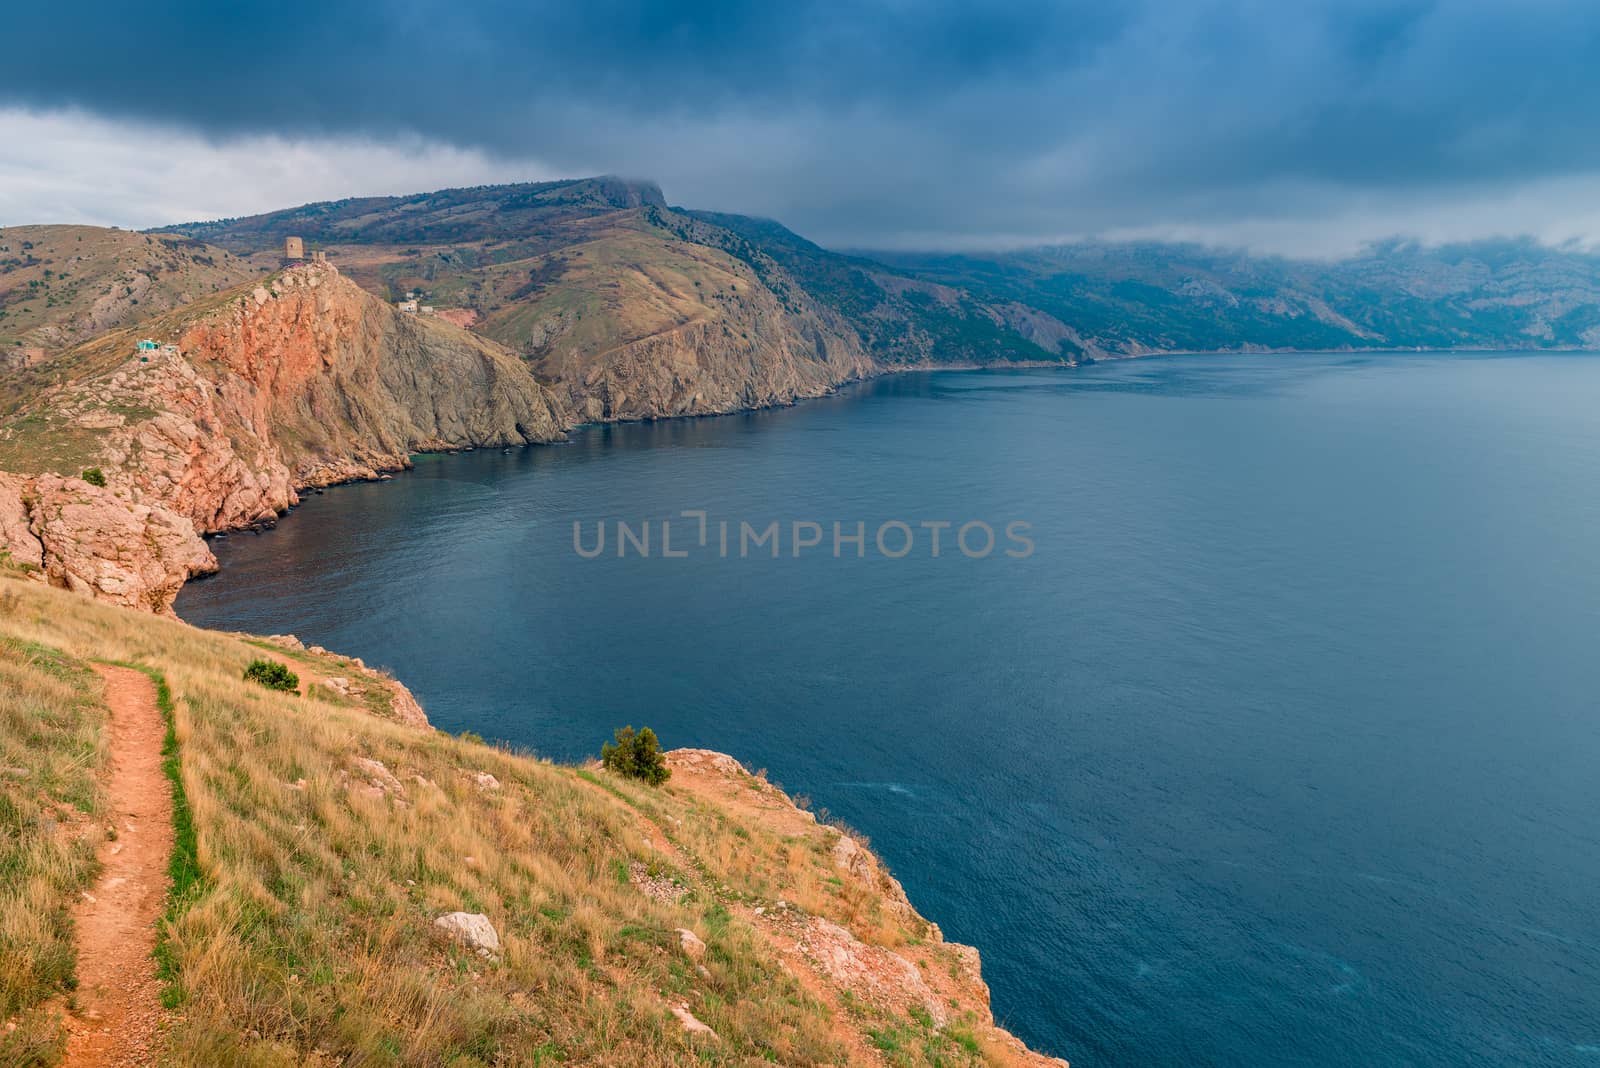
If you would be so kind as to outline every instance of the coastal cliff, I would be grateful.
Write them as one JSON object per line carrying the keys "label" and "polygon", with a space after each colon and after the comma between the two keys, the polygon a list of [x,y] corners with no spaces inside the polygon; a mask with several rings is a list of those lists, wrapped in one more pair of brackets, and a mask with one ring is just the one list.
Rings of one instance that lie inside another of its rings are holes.
{"label": "coastal cliff", "polygon": [[[964,1027],[981,1040],[987,1063],[1029,1068],[1066,1068],[1066,1062],[1033,1051],[994,1022],[977,949],[945,940],[939,926],[918,913],[902,887],[876,855],[848,830],[821,822],[778,787],[726,754],[700,749],[678,749],[665,754],[675,790],[727,814],[736,824],[756,827],[820,854],[832,872],[824,881],[842,890],[836,897],[862,896],[869,904],[865,911],[840,910],[830,901],[802,905],[780,898],[775,905],[741,903],[733,906],[810,992],[823,999],[840,1019],[850,1019],[851,1007],[860,1005],[889,1015],[924,1021],[933,1029]],[[841,1027],[859,1064],[875,1061],[871,1027],[855,1035]],[[671,842],[658,847],[671,852]]]}
{"label": "coastal cliff", "polygon": [[[7,913],[17,937],[0,944],[0,961],[25,994],[0,1013],[0,1063],[54,1064],[64,1034],[97,1026],[66,1011],[72,958],[93,952],[52,919],[95,890],[93,849],[121,849],[106,833],[113,811],[94,800],[114,745],[94,662],[136,663],[160,681],[171,725],[169,762],[185,815],[171,868],[185,880],[161,922],[165,992],[148,983],[149,1063],[173,1066],[401,1064],[440,1068],[540,1063],[609,1064],[972,1065],[1061,1068],[995,1025],[975,950],[945,941],[860,838],[799,808],[780,789],[721,753],[682,749],[666,755],[672,776],[657,788],[590,766],[563,765],[429,729],[418,705],[382,671],[289,638],[220,634],[28,582],[14,561],[0,568],[0,713],[13,728],[0,734],[0,801],[50,815],[21,822],[20,863],[55,861]],[[273,659],[298,675],[298,689],[278,693],[243,678],[247,664]],[[69,781],[77,803],[58,803]]]}
{"label": "coastal cliff", "polygon": [[699,314],[682,325],[672,326],[593,354],[553,337],[544,355],[533,360],[535,371],[562,392],[563,400],[583,422],[603,422],[717,414],[790,404],[799,399],[822,396],[844,384],[873,375],[878,370],[849,328],[815,309],[787,310],[769,290],[735,273],[744,286],[732,284],[716,314]]}
{"label": "coastal cliff", "polygon": [[[781,301],[745,264],[697,245],[692,252],[625,272],[608,262],[602,270],[632,287],[615,301],[547,317],[525,342],[541,354],[521,356],[493,339],[438,317],[402,312],[362,289],[325,262],[296,266],[79,345],[36,374],[37,392],[14,380],[20,399],[0,429],[0,470],[16,476],[0,484],[1,507],[25,519],[1,545],[52,582],[117,603],[166,613],[184,580],[216,567],[198,536],[274,522],[308,488],[373,477],[406,467],[413,452],[558,441],[573,423],[729,413],[819,396],[880,370],[837,314],[800,296]],[[580,267],[569,272],[587,292],[595,283]],[[70,511],[48,506],[64,494],[74,498]],[[160,534],[131,536],[137,526]]]}
{"label": "coastal cliff", "polygon": [[[880,1063],[934,1064],[1055,1065],[995,1025],[975,950],[946,942],[862,841],[823,823],[729,757],[696,749],[671,754],[675,783],[654,793],[593,768],[563,768],[432,732],[417,700],[388,673],[288,638],[209,634],[166,617],[183,582],[218,566],[202,536],[271,522],[307,489],[402,469],[414,451],[554,442],[575,422],[714,414],[789,403],[882,371],[841,313],[800,290],[778,265],[691,243],[661,251],[658,197],[612,205],[628,216],[581,254],[604,260],[597,268],[517,265],[541,279],[538,323],[522,333],[511,315],[471,332],[445,318],[403,313],[322,261],[291,267],[68,347],[0,382],[0,668],[27,674],[43,651],[78,670],[91,661],[137,662],[172,679],[184,786],[193,802],[200,887],[174,918],[171,1063],[317,1064],[400,1054],[392,1036],[403,1036],[405,1063],[699,1062],[711,1048],[729,1062]],[[300,675],[299,693],[277,696],[239,682],[245,664],[265,654]],[[462,915],[497,948],[464,954],[438,937],[439,924]],[[46,1002],[1,1037],[49,1032],[57,1015]],[[266,941],[240,940],[239,916],[249,913]]]}
{"label": "coastal cliff", "polygon": [[[30,400],[0,431],[0,468],[17,475],[0,483],[0,510],[26,516],[26,538],[14,518],[4,547],[54,582],[119,603],[166,612],[183,580],[216,566],[197,535],[268,522],[299,501],[298,490],[403,469],[412,451],[525,444],[560,439],[568,421],[563,409],[528,373],[520,360],[493,342],[447,323],[400,313],[344,279],[328,264],[309,264],[211,298],[81,346],[59,361],[71,377]],[[154,349],[135,350],[142,337],[156,342]],[[51,505],[64,496],[73,498],[71,509]],[[135,525],[161,534],[131,536]]]}

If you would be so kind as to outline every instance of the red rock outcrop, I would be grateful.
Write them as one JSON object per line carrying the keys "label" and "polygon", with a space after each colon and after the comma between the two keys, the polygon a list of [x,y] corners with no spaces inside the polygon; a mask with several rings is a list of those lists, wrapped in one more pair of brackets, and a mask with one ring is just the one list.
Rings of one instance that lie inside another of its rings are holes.
{"label": "red rock outcrop", "polygon": [[0,553],[4,553],[6,562],[11,566],[42,574],[44,562],[43,546],[32,529],[32,522],[27,503],[31,480],[18,476],[0,473]]}
{"label": "red rock outcrop", "polygon": [[[91,371],[47,392],[3,435],[33,451],[18,450],[35,471],[63,470],[62,456],[84,457],[104,473],[106,489],[40,472],[25,495],[13,479],[1,494],[0,530],[17,561],[36,564],[56,582],[105,599],[167,612],[184,578],[216,567],[198,534],[268,522],[298,501],[298,489],[364,478],[407,466],[412,451],[525,444],[560,439],[568,418],[517,358],[495,343],[442,321],[401,313],[319,263],[293,268],[260,285],[235,290],[141,325],[139,333],[165,343],[157,351],[134,353],[132,335],[112,334],[79,349],[75,361]],[[24,508],[29,536],[19,534],[17,508]]]}
{"label": "red rock outcrop", "polygon": [[298,501],[297,489],[365,478],[406,467],[414,450],[516,445],[560,439],[566,417],[528,374],[519,360],[496,344],[447,323],[398,312],[340,276],[330,264],[312,264],[292,269],[203,313],[174,316],[166,326],[174,347],[143,358],[135,357],[74,393],[80,408],[155,407],[155,414],[110,430],[104,449],[108,477],[114,468],[131,491],[190,516],[203,531],[223,530],[268,520]]}
{"label": "red rock outcrop", "polygon": [[0,548],[9,554],[11,562],[55,585],[114,604],[168,614],[179,590],[188,578],[216,570],[216,559],[197,536],[191,520],[159,505],[135,503],[80,479],[44,475],[29,479],[0,474]]}

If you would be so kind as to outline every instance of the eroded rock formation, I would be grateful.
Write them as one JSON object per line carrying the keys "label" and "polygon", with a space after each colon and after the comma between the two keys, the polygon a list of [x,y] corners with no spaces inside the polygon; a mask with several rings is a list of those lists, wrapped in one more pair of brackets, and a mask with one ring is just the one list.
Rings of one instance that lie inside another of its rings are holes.
{"label": "eroded rock formation", "polygon": [[[327,263],[287,269],[273,280],[152,320],[139,331],[166,343],[154,352],[134,352],[131,335],[112,334],[85,347],[78,360],[92,371],[46,392],[5,432],[18,457],[41,457],[34,478],[6,483],[0,523],[14,558],[36,564],[51,581],[107,600],[166,611],[184,579],[217,566],[198,535],[267,522],[298,501],[299,489],[361,478],[404,467],[411,451],[551,442],[564,434],[567,416],[513,355],[494,343],[447,323],[400,313],[348,281]],[[49,472],[63,455],[85,456],[104,473],[105,489]],[[40,549],[16,532],[19,506]]]}
{"label": "eroded rock formation", "polygon": [[162,506],[139,503],[79,479],[46,474],[32,479],[0,474],[0,549],[7,553],[10,564],[66,589],[119,605],[170,614],[172,601],[188,578],[216,570],[217,563],[188,518]]}

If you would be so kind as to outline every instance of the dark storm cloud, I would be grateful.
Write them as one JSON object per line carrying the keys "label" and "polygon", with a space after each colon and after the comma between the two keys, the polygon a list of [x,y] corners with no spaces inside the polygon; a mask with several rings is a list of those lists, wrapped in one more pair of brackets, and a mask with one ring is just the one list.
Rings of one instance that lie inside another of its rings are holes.
{"label": "dark storm cloud", "polygon": [[10,66],[0,87],[0,104],[61,108],[182,125],[219,138],[246,135],[425,138],[565,171],[602,170],[658,177],[674,202],[767,213],[834,242],[956,243],[1167,225],[1201,227],[1241,219],[1280,220],[1494,195],[1526,184],[1600,173],[1600,6],[1590,2],[1475,3],[1350,0],[1008,4],[929,2],[662,4],[409,2],[378,4],[34,4],[7,15]]}

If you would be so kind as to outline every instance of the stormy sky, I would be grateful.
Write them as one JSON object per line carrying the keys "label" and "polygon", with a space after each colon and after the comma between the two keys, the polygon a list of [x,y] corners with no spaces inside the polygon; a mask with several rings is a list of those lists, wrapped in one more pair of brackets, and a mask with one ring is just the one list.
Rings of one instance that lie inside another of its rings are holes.
{"label": "stormy sky", "polygon": [[1434,242],[1516,234],[1592,246],[1600,239],[1600,5],[1590,0],[1136,0],[1126,3],[863,0],[847,3],[432,2],[277,4],[63,2],[14,5],[5,18],[7,64],[0,86],[0,223],[79,221],[138,226],[261,211],[314,199],[597,173],[655,178],[674,204],[767,215],[833,247],[982,248],[1034,244],[1085,236],[1180,238],[1310,255],[1333,255],[1396,234]]}

